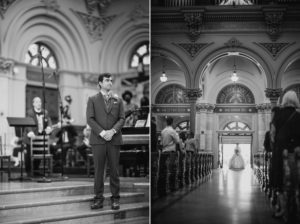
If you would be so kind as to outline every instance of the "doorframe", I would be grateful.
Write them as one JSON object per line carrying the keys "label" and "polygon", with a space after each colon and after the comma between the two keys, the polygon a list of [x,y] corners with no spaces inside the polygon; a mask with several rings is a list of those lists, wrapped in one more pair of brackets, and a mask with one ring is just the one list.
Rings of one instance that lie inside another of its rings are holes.
{"label": "doorframe", "polygon": [[[253,135],[254,131],[250,130],[251,131],[233,131],[223,130],[219,130],[217,131],[218,137],[218,166],[219,168],[223,168],[223,155],[224,153],[223,148],[222,137],[225,136],[249,136],[251,137],[250,148],[250,153],[251,157],[250,158],[250,164],[252,169],[253,165],[253,158],[252,153],[253,155],[253,148],[252,150],[253,144]],[[221,150],[220,147],[220,143],[221,145]]]}

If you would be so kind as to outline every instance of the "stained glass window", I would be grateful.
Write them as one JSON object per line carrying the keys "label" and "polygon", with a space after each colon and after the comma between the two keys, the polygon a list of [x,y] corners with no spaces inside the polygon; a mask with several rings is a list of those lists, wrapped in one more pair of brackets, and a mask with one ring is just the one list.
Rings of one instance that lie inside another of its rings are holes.
{"label": "stained glass window", "polygon": [[130,67],[133,68],[137,68],[139,65],[141,63],[143,67],[147,65],[149,66],[150,62],[149,49],[149,42],[145,43],[143,43],[136,48],[132,55],[130,63]]}
{"label": "stained glass window", "polygon": [[156,104],[177,104],[186,103],[188,102],[187,98],[184,93],[184,88],[181,86],[177,84],[171,84],[162,88],[157,95],[155,101]]}
{"label": "stained glass window", "polygon": [[[57,61],[54,54],[49,47],[44,44],[40,42],[36,42],[38,43],[31,44],[28,49],[27,53],[25,55],[25,63],[27,63],[35,66],[39,66],[40,64],[40,58],[41,60],[44,68],[58,69],[57,68],[58,66]],[[42,55],[41,56],[41,57],[38,56]]]}
{"label": "stained glass window", "polygon": [[250,129],[248,125],[242,122],[236,121],[232,122],[231,122],[226,125],[224,129],[226,131],[249,131]]}

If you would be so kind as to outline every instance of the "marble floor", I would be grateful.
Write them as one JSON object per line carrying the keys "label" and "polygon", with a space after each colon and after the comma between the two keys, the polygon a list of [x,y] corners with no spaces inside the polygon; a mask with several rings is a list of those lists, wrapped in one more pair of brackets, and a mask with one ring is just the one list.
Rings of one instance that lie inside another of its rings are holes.
{"label": "marble floor", "polygon": [[251,168],[247,168],[241,171],[233,171],[228,169],[228,167],[224,167],[223,169],[215,170],[211,179],[195,188],[187,193],[185,189],[170,197],[178,197],[166,206],[161,206],[171,199],[166,198],[158,201],[152,204],[152,213],[151,224],[157,224],[170,223],[175,224],[179,223],[188,224],[260,224],[278,224],[283,222],[272,218],[272,212],[269,206],[268,201],[261,189],[255,177]]}

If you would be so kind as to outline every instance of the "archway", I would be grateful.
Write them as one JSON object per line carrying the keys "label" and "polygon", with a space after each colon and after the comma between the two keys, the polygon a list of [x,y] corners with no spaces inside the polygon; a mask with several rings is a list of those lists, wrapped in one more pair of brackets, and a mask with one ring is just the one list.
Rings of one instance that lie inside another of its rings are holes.
{"label": "archway", "polygon": [[238,121],[234,121],[227,124],[223,130],[217,131],[218,135],[218,143],[219,147],[218,154],[218,167],[221,168],[229,166],[229,161],[233,154],[238,143],[241,150],[241,154],[245,161],[246,165],[250,165],[252,168],[252,149],[253,135],[254,131],[250,130],[249,126],[245,123]]}

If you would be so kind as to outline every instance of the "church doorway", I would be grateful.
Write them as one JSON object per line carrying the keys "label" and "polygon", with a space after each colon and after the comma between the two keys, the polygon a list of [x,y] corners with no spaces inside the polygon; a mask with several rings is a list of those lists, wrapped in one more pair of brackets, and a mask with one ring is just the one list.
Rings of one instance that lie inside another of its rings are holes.
{"label": "church doorway", "polygon": [[[229,167],[230,160],[234,154],[235,153],[236,145],[237,144],[223,144],[223,166],[225,169]],[[245,162],[245,166],[247,167],[250,166],[251,158],[251,144],[239,144],[240,151],[240,155],[241,155]]]}
{"label": "church doorway", "polygon": [[218,131],[219,138],[218,163],[218,167],[221,168],[228,168],[230,159],[234,155],[234,151],[237,146],[239,143],[238,147],[240,148],[240,152],[245,162],[246,166],[248,166],[252,167],[252,147],[253,131],[227,131],[221,130],[223,131]]}

